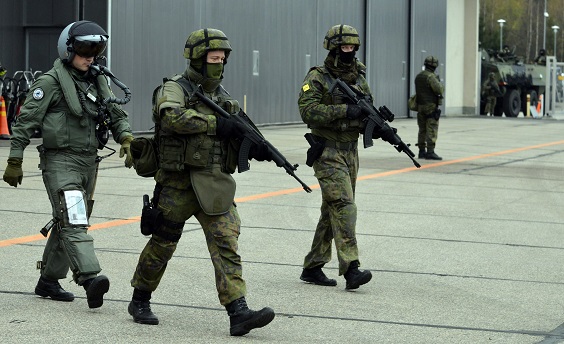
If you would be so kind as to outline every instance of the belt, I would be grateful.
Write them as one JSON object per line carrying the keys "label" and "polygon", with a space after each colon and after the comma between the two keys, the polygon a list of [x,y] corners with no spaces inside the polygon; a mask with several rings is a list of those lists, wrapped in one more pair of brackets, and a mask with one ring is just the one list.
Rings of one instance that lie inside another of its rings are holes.
{"label": "belt", "polygon": [[333,141],[329,140],[325,141],[325,147],[335,148],[336,149],[345,150],[349,151],[357,149],[358,141],[347,142],[343,142]]}

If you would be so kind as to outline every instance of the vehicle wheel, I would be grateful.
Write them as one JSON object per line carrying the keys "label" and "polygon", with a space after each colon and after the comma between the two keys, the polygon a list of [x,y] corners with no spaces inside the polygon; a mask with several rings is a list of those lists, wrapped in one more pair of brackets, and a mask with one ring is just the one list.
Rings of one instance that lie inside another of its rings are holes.
{"label": "vehicle wheel", "polygon": [[515,89],[510,89],[506,94],[503,99],[503,110],[507,118],[508,117],[517,117],[521,109],[521,103],[520,92]]}

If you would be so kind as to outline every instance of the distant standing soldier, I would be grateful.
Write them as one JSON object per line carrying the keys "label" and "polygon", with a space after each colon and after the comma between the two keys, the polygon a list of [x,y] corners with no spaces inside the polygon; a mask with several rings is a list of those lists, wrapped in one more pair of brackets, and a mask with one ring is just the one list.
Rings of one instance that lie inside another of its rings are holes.
{"label": "distant standing soldier", "polygon": [[493,115],[496,103],[497,97],[499,97],[501,93],[500,89],[495,79],[495,73],[490,72],[487,79],[482,86],[482,95],[486,98],[486,102],[484,110],[484,115]]}
{"label": "distant standing soldier", "polygon": [[356,234],[357,209],[354,196],[359,165],[358,150],[358,139],[364,125],[362,119],[366,116],[359,105],[347,104],[343,96],[329,93],[331,85],[337,77],[371,101],[372,96],[365,76],[366,66],[356,59],[355,54],[361,43],[357,30],[349,25],[335,25],[326,34],[323,45],[329,52],[323,66],[312,67],[305,78],[299,97],[298,104],[302,120],[308,125],[317,142],[325,146],[313,163],[313,168],[320,185],[322,194],[321,214],[316,229],[310,251],[304,259],[303,269],[300,279],[306,282],[326,286],[337,286],[336,280],[328,278],[322,270],[323,266],[331,260],[332,243],[334,239],[339,265],[339,276],[344,275],[347,290],[355,289],[371,280],[372,274],[367,270],[359,270],[360,265]]}
{"label": "distant standing soldier", "polygon": [[535,58],[534,63],[540,65],[546,65],[546,50],[544,49],[540,49],[539,51],[539,55]]}
{"label": "distant standing soldier", "polygon": [[441,111],[439,107],[442,103],[444,88],[435,72],[439,62],[437,58],[433,56],[428,56],[424,62],[425,69],[418,74],[415,79],[415,86],[417,97],[418,110],[417,121],[419,130],[418,135],[419,158],[424,158],[428,160],[442,160],[442,158],[435,153],[435,148],[438,135],[439,121]]}

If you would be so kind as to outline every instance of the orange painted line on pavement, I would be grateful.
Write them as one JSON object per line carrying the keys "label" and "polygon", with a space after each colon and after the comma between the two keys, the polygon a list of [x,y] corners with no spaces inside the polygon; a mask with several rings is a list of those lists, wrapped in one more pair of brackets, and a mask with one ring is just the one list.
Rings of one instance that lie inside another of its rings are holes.
{"label": "orange painted line on pavement", "polygon": [[[422,165],[421,168],[413,167],[389,171],[357,177],[357,181],[372,179],[404,173],[419,170],[437,167],[459,163],[474,160],[503,155],[529,150],[564,144],[564,140],[553,142],[530,146],[479,155],[459,159],[443,161]],[[262,199],[302,192],[306,192],[301,188],[294,188],[236,198],[235,201],[241,203]],[[89,227],[89,231],[124,225],[140,221],[140,216],[135,216],[127,219],[110,221],[93,225]],[[40,234],[10,239],[0,241],[0,247],[4,247],[46,239]],[[309,186],[312,189],[319,189],[319,184]]]}
{"label": "orange painted line on pavement", "polygon": [[[91,225],[88,230],[91,231],[111,227],[119,226],[141,221],[140,220],[140,216],[136,216],[127,219],[110,221],[97,224]],[[40,234],[33,235],[10,239],[0,241],[0,247],[11,246],[13,245],[27,243],[46,239],[47,238]]]}

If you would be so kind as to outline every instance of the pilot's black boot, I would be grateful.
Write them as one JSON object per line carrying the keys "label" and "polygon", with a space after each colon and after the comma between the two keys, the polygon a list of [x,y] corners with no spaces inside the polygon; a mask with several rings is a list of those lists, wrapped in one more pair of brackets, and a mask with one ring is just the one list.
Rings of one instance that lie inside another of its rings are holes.
{"label": "pilot's black boot", "polygon": [[344,275],[346,282],[346,288],[344,288],[348,290],[357,289],[361,285],[368,283],[371,280],[372,276],[371,272],[367,270],[362,271],[358,269],[359,265],[358,261],[351,262],[347,271]]}
{"label": "pilot's black boot", "polygon": [[306,282],[324,286],[337,286],[337,281],[333,279],[329,279],[322,270],[322,266],[318,266],[313,268],[304,268],[300,277],[300,279]]}
{"label": "pilot's black boot", "polygon": [[35,288],[35,294],[44,297],[50,297],[52,300],[69,302],[74,300],[74,295],[71,293],[64,290],[61,286],[57,280],[54,281],[46,279],[41,276]]}
{"label": "pilot's black boot", "polygon": [[84,282],[83,286],[86,291],[87,300],[89,308],[100,308],[103,304],[103,295],[108,292],[110,283],[108,278],[104,275],[100,275],[95,278],[90,279]]}
{"label": "pilot's black boot", "polygon": [[274,319],[275,315],[274,311],[270,308],[266,307],[258,311],[254,311],[248,308],[245,298],[243,297],[237,299],[225,306],[226,309],[230,318],[230,336],[241,336],[246,334],[253,329],[262,327],[267,325]]}

